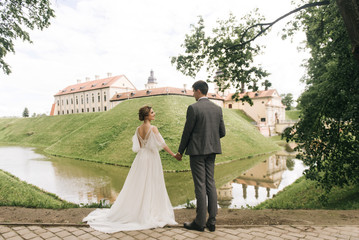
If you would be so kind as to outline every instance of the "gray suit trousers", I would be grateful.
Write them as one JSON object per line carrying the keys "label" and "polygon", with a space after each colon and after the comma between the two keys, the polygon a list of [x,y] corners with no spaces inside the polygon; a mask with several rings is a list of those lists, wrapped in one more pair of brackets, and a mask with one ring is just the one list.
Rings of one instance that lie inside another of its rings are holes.
{"label": "gray suit trousers", "polygon": [[207,222],[211,224],[215,224],[218,209],[217,204],[217,195],[214,177],[214,170],[216,154],[211,154],[207,155],[190,155],[190,165],[195,188],[195,193],[197,201],[196,217],[195,222],[200,226],[205,226],[206,222],[207,206],[207,196],[208,198],[208,209],[209,217]]}

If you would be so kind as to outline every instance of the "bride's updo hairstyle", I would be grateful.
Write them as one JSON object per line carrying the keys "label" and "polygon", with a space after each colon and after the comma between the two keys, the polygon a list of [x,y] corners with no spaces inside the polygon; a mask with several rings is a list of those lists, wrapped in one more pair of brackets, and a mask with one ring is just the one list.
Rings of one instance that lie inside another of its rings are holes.
{"label": "bride's updo hairstyle", "polygon": [[144,121],[145,117],[147,117],[149,114],[152,108],[152,107],[146,105],[146,106],[141,107],[139,110],[139,119],[140,121]]}

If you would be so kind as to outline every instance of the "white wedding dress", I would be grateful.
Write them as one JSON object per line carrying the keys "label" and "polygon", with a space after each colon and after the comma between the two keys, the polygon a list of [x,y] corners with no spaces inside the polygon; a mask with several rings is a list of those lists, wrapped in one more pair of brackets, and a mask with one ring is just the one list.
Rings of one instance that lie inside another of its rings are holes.
{"label": "white wedding dress", "polygon": [[108,209],[97,209],[82,220],[87,223],[96,230],[107,233],[122,231],[138,230],[162,227],[166,225],[173,225],[177,224],[174,217],[174,211],[169,199],[165,185],[161,161],[159,152],[166,144],[160,133],[154,133],[152,125],[143,140],[138,133],[138,127],[132,139],[133,143],[132,150],[137,153],[122,189],[113,205]]}

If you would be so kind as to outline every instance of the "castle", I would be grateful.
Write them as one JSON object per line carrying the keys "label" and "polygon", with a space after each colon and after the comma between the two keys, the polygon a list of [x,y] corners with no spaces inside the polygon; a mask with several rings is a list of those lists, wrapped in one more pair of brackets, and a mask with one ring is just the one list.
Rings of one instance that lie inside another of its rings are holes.
{"label": "castle", "polygon": [[[51,109],[50,116],[80,113],[98,112],[102,112],[110,110],[120,103],[129,99],[163,95],[178,95],[192,97],[194,92],[186,88],[185,84],[183,88],[165,87],[157,88],[157,80],[152,69],[144,90],[139,90],[129,81],[125,75],[112,76],[109,72],[106,78],[101,79],[97,76],[91,82],[88,77],[84,83],[78,80],[76,84],[68,86],[54,95],[55,99]],[[285,121],[285,107],[281,102],[281,97],[275,89],[244,93],[238,97],[243,97],[245,93],[254,101],[252,106],[246,102],[236,101],[232,99],[233,94],[228,91],[220,92],[217,87],[214,93],[208,93],[207,96],[210,100],[219,106],[224,108],[237,109],[241,110],[250,117],[263,135],[269,136],[276,132],[275,124]]]}

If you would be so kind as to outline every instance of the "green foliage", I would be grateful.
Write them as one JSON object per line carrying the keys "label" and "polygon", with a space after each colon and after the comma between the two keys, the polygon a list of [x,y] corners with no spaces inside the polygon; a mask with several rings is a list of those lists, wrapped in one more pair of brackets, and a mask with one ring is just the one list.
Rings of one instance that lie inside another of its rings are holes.
{"label": "green foliage", "polygon": [[[125,166],[130,166],[136,154],[132,152],[132,137],[136,129],[141,123],[138,119],[137,110],[145,104],[153,106],[157,119],[151,123],[157,127],[172,151],[176,152],[180,141],[185,121],[187,107],[196,101],[191,97],[170,95],[140,98],[124,101],[110,111],[99,113],[73,114],[38,118],[14,119],[0,118],[0,142],[43,147],[45,152],[54,155]],[[229,109],[223,109],[225,123],[227,132],[227,136],[222,139],[222,146],[223,154],[218,155],[216,162],[225,162],[278,150],[278,146],[269,139],[262,136],[258,131],[248,120],[244,119],[241,111]],[[189,169],[189,157],[185,155],[182,161],[178,162],[165,151],[160,151],[163,168],[167,170],[181,171]]]}
{"label": "green foliage", "polygon": [[285,110],[291,110],[291,106],[292,106],[294,99],[293,101],[293,97],[292,93],[287,93],[289,94],[281,94],[283,106],[284,105],[286,106]]}
{"label": "green foliage", "polygon": [[22,115],[24,118],[29,117],[29,111],[27,107],[26,106],[22,114]]}
{"label": "green foliage", "polygon": [[192,209],[196,208],[196,206],[193,202],[192,204],[188,198],[186,201],[185,208],[188,209]]}
{"label": "green foliage", "polygon": [[264,81],[264,83],[263,81],[261,85],[265,87],[265,90],[267,90],[273,85],[267,80]]}
{"label": "green foliage", "polygon": [[352,185],[344,187],[345,188],[334,187],[330,193],[326,193],[323,189],[317,186],[317,181],[307,180],[303,177],[301,177],[292,184],[279,193],[273,198],[265,201],[253,208],[256,209],[359,209],[359,186]]}
{"label": "green foliage", "polygon": [[0,170],[0,206],[15,206],[35,208],[64,208],[77,207],[77,205],[65,201],[59,198],[55,195],[44,191],[32,185],[20,180],[16,177],[4,171]]}
{"label": "green foliage", "polygon": [[[239,24],[234,15],[230,14],[228,20],[218,20],[218,26],[212,30],[212,35],[207,35],[205,31],[204,20],[200,16],[197,25],[191,25],[191,33],[186,35],[184,42],[181,46],[185,49],[185,53],[172,58],[171,62],[175,65],[177,69],[185,75],[189,76],[194,78],[203,67],[206,67],[207,75],[207,81],[212,82],[214,81],[222,91],[231,85],[239,91],[244,92],[246,86],[254,91],[258,90],[258,82],[263,78],[269,75],[265,70],[258,66],[253,66],[253,58],[261,52],[261,46],[255,45],[251,42],[247,44],[239,46],[242,42],[242,36],[247,28],[264,19],[260,16],[256,10],[242,18]],[[259,30],[251,29],[245,33],[247,38],[251,38],[257,34]],[[266,86],[270,84],[267,80]],[[249,99],[240,99],[244,101]]]}
{"label": "green foliage", "polygon": [[285,132],[288,140],[293,140],[298,143],[299,156],[309,168],[304,175],[309,179],[318,181],[328,192],[335,186],[344,187],[359,184],[359,111],[358,107],[359,95],[359,67],[352,54],[350,42],[341,16],[334,0],[328,6],[317,8],[311,8],[300,14],[297,18],[298,20],[292,30],[298,28],[303,28],[307,36],[307,46],[310,50],[311,56],[306,63],[307,74],[304,80],[307,85],[306,90],[299,99],[302,110],[300,120],[293,128]]}
{"label": "green foliage", "polygon": [[6,75],[11,73],[10,66],[3,60],[9,51],[15,53],[14,45],[14,41],[19,38],[24,41],[31,42],[30,35],[25,29],[33,30],[35,28],[42,30],[50,25],[50,20],[54,15],[54,10],[50,8],[50,0],[28,0],[24,1],[20,0],[1,0],[0,3],[0,67]]}

